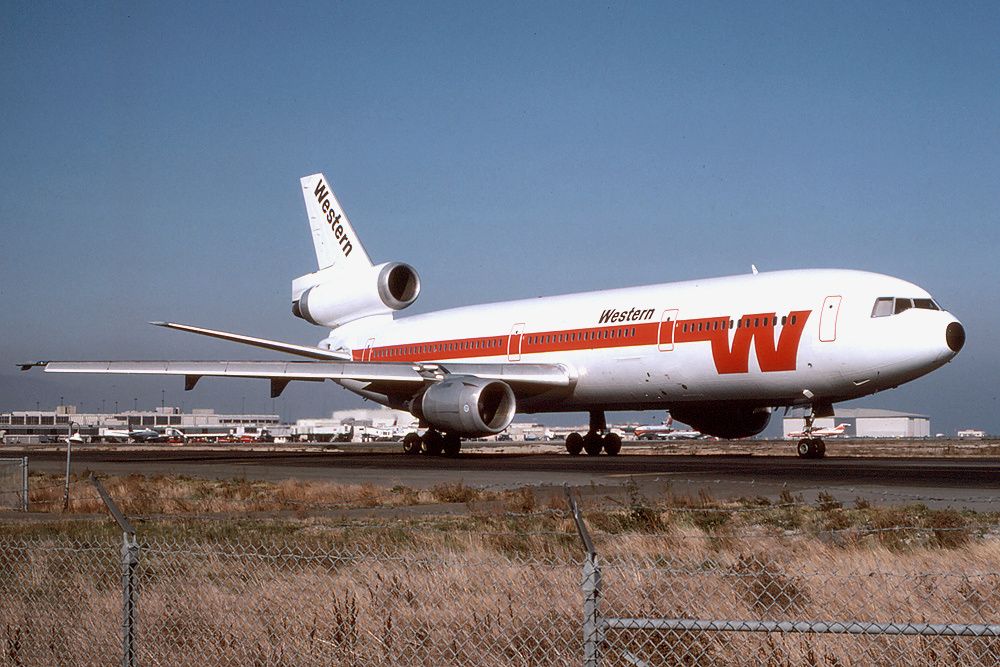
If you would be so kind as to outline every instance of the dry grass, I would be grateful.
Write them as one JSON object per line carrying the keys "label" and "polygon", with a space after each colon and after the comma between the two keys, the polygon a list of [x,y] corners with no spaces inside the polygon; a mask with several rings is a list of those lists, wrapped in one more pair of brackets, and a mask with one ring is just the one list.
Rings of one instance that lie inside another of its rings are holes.
{"label": "dry grass", "polygon": [[[174,517],[140,520],[140,662],[151,664],[439,665],[580,664],[581,551],[573,523],[557,500],[539,501],[530,489],[498,494],[452,484],[424,491],[296,482],[277,484],[132,477],[106,480],[106,485],[128,514],[174,513]],[[992,623],[1000,620],[1000,544],[996,532],[997,516],[920,507],[846,507],[825,496],[814,507],[789,494],[774,502],[759,497],[723,502],[706,494],[644,498],[633,484],[615,503],[592,497],[583,508],[603,564],[602,612],[618,616],[785,620],[790,619]],[[110,520],[70,520],[62,523],[0,525],[0,666],[30,664],[107,664],[115,656],[120,602],[120,537]],[[875,664],[997,664],[1000,646],[995,639],[907,638],[616,631],[609,633],[605,664],[625,664],[624,648],[651,664],[842,665]],[[349,523],[299,511],[298,507],[388,508],[446,502],[450,513]],[[78,511],[98,511],[97,499],[80,496]],[[202,518],[212,512],[238,514],[223,521]],[[266,514],[283,508],[295,511],[280,518]],[[455,515],[453,503],[464,503],[469,510]]]}
{"label": "dry grass", "polygon": [[[130,476],[102,478],[102,483],[126,514],[138,516],[278,512],[295,512],[305,515],[318,510],[404,507],[429,504],[487,502],[523,499],[520,491],[501,493],[489,492],[459,483],[438,485],[430,489],[414,489],[403,486],[384,488],[369,483],[352,485],[290,479],[278,482],[257,481],[244,479],[213,480],[174,476]],[[29,484],[29,503],[33,512],[62,512],[64,488],[62,478],[50,475],[32,475]],[[104,504],[89,478],[73,476],[71,480],[69,514],[90,514],[104,512]]]}

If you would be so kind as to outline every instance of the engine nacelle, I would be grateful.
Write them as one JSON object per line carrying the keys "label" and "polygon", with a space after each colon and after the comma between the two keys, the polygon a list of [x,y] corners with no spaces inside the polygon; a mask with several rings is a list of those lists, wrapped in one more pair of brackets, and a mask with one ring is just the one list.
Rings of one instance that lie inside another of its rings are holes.
{"label": "engine nacelle", "polygon": [[484,379],[471,376],[451,376],[430,386],[421,397],[419,405],[420,416],[433,428],[466,437],[477,437],[499,433],[509,426],[514,416],[516,404],[514,394],[510,387],[502,381]]}
{"label": "engine nacelle", "polygon": [[297,279],[293,283],[293,298],[292,311],[295,316],[317,325],[333,328],[351,321],[369,316],[384,314],[405,308],[413,303],[419,295],[420,281],[416,270],[408,264],[397,262],[390,262],[371,267],[366,273],[347,276],[332,269],[326,269]]}
{"label": "engine nacelle", "polygon": [[673,418],[688,425],[704,434],[726,439],[734,439],[754,436],[764,430],[768,424],[771,416],[770,408],[753,407],[709,406],[685,407],[671,407],[670,413]]}

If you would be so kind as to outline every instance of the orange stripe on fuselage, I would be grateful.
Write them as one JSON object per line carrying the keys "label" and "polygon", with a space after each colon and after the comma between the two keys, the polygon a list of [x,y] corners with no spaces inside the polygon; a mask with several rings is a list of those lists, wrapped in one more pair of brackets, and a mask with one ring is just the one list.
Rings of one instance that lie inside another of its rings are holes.
{"label": "orange stripe on fuselage", "polygon": [[[792,311],[784,320],[776,345],[773,337],[778,318],[774,312],[745,315],[735,321],[727,317],[719,317],[646,323],[629,326],[599,327],[522,333],[519,352],[516,348],[517,336],[505,335],[417,342],[353,350],[354,361],[399,362],[425,362],[496,356],[507,357],[510,343],[515,343],[515,353],[522,355],[595,349],[620,348],[671,343],[709,342],[717,371],[721,374],[745,373],[749,372],[749,350],[752,342],[761,371],[766,372],[795,370],[798,350],[805,324],[812,311]],[[730,343],[730,330],[734,334]]]}

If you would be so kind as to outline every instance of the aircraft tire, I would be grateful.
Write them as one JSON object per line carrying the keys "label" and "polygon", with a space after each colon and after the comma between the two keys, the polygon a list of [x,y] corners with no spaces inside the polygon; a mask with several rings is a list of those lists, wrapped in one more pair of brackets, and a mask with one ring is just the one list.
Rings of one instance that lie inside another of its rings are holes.
{"label": "aircraft tire", "polygon": [[815,454],[815,458],[825,458],[826,447],[825,442],[819,438],[815,438],[814,441]]}
{"label": "aircraft tire", "polygon": [[461,437],[455,434],[448,433],[443,435],[442,446],[445,456],[452,457],[457,457],[460,453],[462,444]]}
{"label": "aircraft tire", "polygon": [[804,438],[798,441],[797,450],[798,456],[802,458],[812,458],[813,454],[813,447],[810,439]]}
{"label": "aircraft tire", "polygon": [[606,454],[610,456],[615,456],[619,454],[622,444],[621,438],[615,433],[608,433],[603,438],[603,448]]}
{"label": "aircraft tire", "polygon": [[584,440],[582,435],[577,432],[573,432],[568,434],[565,442],[566,448],[569,454],[574,456],[578,455],[583,451],[584,445]]}
{"label": "aircraft tire", "polygon": [[402,442],[402,450],[404,454],[411,455],[418,455],[421,451],[421,438],[418,433],[414,432],[406,434]]}
{"label": "aircraft tire", "polygon": [[598,433],[590,432],[587,435],[583,436],[583,447],[587,454],[591,456],[595,456],[599,455],[603,447],[603,438]]}
{"label": "aircraft tire", "polygon": [[432,429],[425,432],[421,440],[420,452],[425,455],[436,456],[440,454],[442,450],[443,441],[443,437],[440,432]]}

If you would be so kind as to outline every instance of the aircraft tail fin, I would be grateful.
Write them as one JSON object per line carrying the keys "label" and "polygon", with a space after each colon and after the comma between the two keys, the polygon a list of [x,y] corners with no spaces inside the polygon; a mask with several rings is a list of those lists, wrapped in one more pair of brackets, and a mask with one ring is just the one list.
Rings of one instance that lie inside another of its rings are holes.
{"label": "aircraft tail fin", "polygon": [[322,173],[318,173],[300,179],[319,267],[318,271],[296,278],[292,283],[292,311],[295,316],[317,325],[334,328],[351,321],[373,316],[384,316],[411,305],[419,295],[420,279],[413,267],[401,262],[389,262],[373,265],[344,210]]}
{"label": "aircraft tail fin", "polygon": [[308,217],[312,233],[319,269],[325,269],[332,266],[351,272],[372,268],[372,262],[352,226],[345,211],[322,173],[317,173],[300,179]]}

